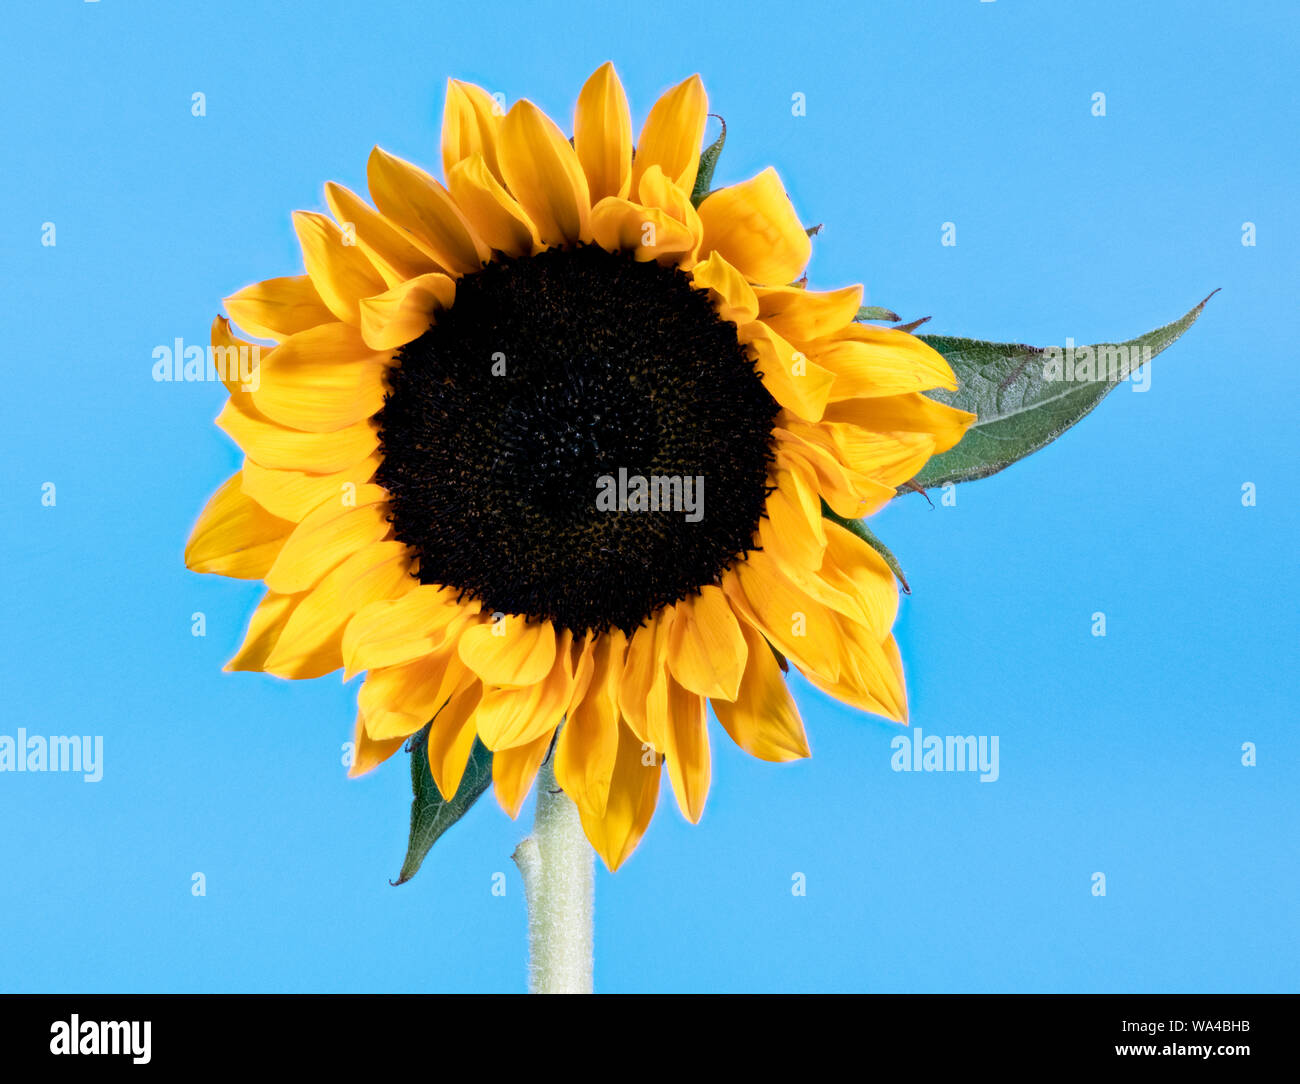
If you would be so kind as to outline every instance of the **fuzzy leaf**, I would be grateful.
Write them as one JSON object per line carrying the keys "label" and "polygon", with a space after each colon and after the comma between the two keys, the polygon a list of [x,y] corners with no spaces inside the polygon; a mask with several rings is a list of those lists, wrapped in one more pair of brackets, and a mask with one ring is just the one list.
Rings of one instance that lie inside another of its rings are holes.
{"label": "fuzzy leaf", "polygon": [[1050,443],[1090,412],[1125,377],[1177,340],[1197,319],[1213,292],[1183,317],[1126,343],[1074,347],[1074,372],[1083,368],[1086,349],[1092,358],[1091,379],[1065,379],[1049,370],[1059,355],[1037,347],[942,336],[920,336],[948,360],[958,379],[958,392],[937,391],[928,393],[935,399],[977,414],[977,420],[956,447],[931,459],[913,481],[926,488],[988,477]]}
{"label": "fuzzy leaf", "polygon": [[396,886],[409,880],[417,873],[433,844],[468,811],[491,783],[492,753],[476,738],[470,758],[456,794],[449,802],[443,798],[431,774],[427,752],[427,738],[432,724],[428,724],[410,740],[413,799],[412,804],[408,848],[398,879],[392,883]]}

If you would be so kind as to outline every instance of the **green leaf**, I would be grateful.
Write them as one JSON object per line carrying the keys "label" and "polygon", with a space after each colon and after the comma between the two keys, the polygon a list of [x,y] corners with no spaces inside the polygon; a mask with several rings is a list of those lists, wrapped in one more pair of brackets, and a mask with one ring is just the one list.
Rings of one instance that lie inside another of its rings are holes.
{"label": "green leaf", "polygon": [[839,516],[823,500],[822,505],[822,516],[851,531],[879,553],[895,576],[905,594],[911,594],[910,586],[896,557],[867,526],[864,520],[852,520]]}
{"label": "green leaf", "polygon": [[859,308],[854,320],[858,322],[876,321],[897,322],[901,319],[897,314],[887,309],[875,306],[864,306]]}
{"label": "green leaf", "polygon": [[412,787],[413,791],[408,848],[398,879],[391,883],[398,885],[410,880],[417,872],[434,843],[469,810],[491,783],[492,753],[476,738],[470,758],[456,794],[449,802],[443,798],[432,777],[427,754],[427,740],[431,724],[427,724],[410,742]]}
{"label": "green leaf", "polygon": [[[937,391],[928,393],[932,398],[977,414],[977,420],[956,447],[931,459],[913,481],[923,488],[982,479],[991,475],[1047,445],[1087,415],[1126,376],[1177,340],[1197,319],[1213,292],[1183,317],[1126,343],[1074,347],[1074,365],[1067,372],[1061,350],[942,336],[920,336],[949,361],[958,379],[958,392]],[[1085,350],[1091,351],[1092,364],[1091,379],[1064,379],[1084,366]]]}
{"label": "green leaf", "polygon": [[720,115],[710,114],[717,117],[721,125],[721,132],[717,139],[701,153],[694,187],[691,197],[692,203],[697,209],[709,193],[713,175],[726,138],[726,123]]}

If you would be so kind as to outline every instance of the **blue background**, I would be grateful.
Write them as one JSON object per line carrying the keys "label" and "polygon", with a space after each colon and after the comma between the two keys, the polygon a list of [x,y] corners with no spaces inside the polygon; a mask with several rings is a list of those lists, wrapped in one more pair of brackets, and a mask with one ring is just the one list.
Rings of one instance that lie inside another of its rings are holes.
{"label": "blue background", "polygon": [[[321,207],[327,178],[360,190],[373,143],[436,169],[444,80],[451,74],[542,105],[567,128],[582,80],[611,57],[626,83],[637,126],[662,88],[698,70],[731,133],[716,180],[737,181],[775,163],[805,221],[826,223],[813,248],[812,286],[866,282],[868,298],[944,333],[1046,344],[1124,339],[1171,320],[1222,286],[1193,331],[1156,361],[1149,393],[1120,388],[1074,432],[998,477],[958,488],[952,508],[908,496],[873,523],[902,559],[914,589],[897,623],[916,724],[931,734],[999,735],[1002,778],[891,772],[892,725],[842,707],[797,682],[815,758],[783,767],[747,759],[715,728],[715,782],[701,825],[688,826],[665,789],[649,836],[621,872],[597,879],[598,990],[1281,991],[1297,984],[1297,818],[1295,394],[1297,15],[1292,3],[1067,3],[709,4],[165,3],[9,3],[0,75],[4,545],[1,733],[103,734],[105,779],[0,773],[0,989],[24,991],[522,991],[526,914],[510,852],[527,831],[487,798],[439,844],[414,882],[390,888],[404,851],[409,792],[406,755],[351,783],[339,763],[354,720],[355,686],[222,674],[260,591],[256,585],[187,573],[180,555],[194,517],[239,456],[212,423],[225,394],[218,384],[155,384],[151,350],[178,337],[203,345],[222,297],[257,279],[301,271],[288,212]],[[1245,741],[1258,743],[1258,767],[1241,766]],[[39,244],[44,221],[56,223],[57,247]],[[1106,638],[1090,635],[1094,611],[1107,614]],[[1090,115],[1094,91],[1107,94],[1107,116]],[[40,504],[45,481],[57,483],[57,507]],[[191,116],[192,92],[206,94],[207,116]],[[1257,223],[1258,246],[1241,245],[1245,221]],[[1243,483],[1258,486],[1258,506],[1242,507]],[[1092,873],[1106,873],[1107,896],[1092,896]]]}

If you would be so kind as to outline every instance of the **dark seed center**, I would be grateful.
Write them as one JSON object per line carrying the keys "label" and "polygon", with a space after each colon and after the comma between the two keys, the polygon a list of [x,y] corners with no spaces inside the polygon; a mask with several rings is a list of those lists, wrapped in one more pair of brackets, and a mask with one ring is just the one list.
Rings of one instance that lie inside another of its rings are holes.
{"label": "dark seed center", "polygon": [[458,281],[454,306],[397,355],[379,422],[383,459],[376,480],[390,492],[395,535],[418,553],[420,581],[455,587],[492,611],[546,618],[577,633],[618,627],[629,633],[659,609],[712,583],[751,547],[766,497],[773,422],[777,408],[735,332],[683,272],[589,246],[492,263]]}

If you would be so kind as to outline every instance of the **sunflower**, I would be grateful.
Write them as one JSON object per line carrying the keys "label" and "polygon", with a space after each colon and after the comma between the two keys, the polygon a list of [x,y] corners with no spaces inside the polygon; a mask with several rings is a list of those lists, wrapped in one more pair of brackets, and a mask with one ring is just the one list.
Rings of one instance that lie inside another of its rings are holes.
{"label": "sunflower", "polygon": [[[326,185],[327,214],[295,213],[306,274],[258,282],[225,299],[227,314],[250,337],[268,340],[252,380],[227,379],[230,397],[216,421],[247,457],[202,511],[185,553],[190,569],[265,582],[267,592],[229,669],[293,678],[361,674],[354,774],[370,771],[429,723],[428,761],[441,794],[455,795],[477,737],[491,750],[496,799],[513,818],[552,748],[556,780],[577,804],[588,838],[612,870],[636,847],[654,812],[664,766],[683,815],[698,822],[710,783],[709,704],[728,737],[754,757],[777,762],[809,756],[807,737],[783,676],[791,663],[813,686],[858,708],[904,722],[907,708],[899,653],[891,635],[898,590],[882,556],[822,511],[853,520],[879,509],[932,455],[954,446],[972,418],[921,393],[956,383],[944,358],[908,332],[857,324],[861,286],[817,293],[804,287],[810,239],[773,169],[692,200],[708,112],[699,76],[680,82],[655,103],[635,144],[628,102],[612,65],[603,65],[580,90],[572,139],[527,99],[506,111],[481,87],[449,81],[441,143],[444,181],[376,147],[367,164],[371,204],[339,184]],[[250,347],[218,316],[213,347]]]}

